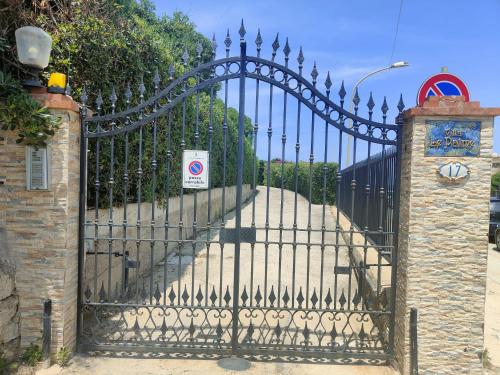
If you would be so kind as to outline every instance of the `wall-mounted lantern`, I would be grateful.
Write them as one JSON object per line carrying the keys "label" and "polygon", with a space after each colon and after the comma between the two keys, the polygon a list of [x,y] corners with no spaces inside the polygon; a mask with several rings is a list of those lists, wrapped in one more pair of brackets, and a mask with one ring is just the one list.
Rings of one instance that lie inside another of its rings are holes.
{"label": "wall-mounted lantern", "polygon": [[32,73],[32,77],[24,81],[23,84],[26,87],[43,87],[38,77],[39,72],[48,66],[51,51],[52,39],[49,34],[39,28],[31,26],[26,26],[18,29],[15,32],[18,60],[25,66],[30,69]]}

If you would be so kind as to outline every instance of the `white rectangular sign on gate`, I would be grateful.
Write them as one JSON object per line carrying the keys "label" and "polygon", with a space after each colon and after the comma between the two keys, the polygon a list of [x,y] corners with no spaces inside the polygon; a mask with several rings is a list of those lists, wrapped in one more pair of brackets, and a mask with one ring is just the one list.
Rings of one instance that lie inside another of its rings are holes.
{"label": "white rectangular sign on gate", "polygon": [[183,188],[198,189],[208,189],[209,158],[208,151],[196,150],[184,150],[182,168]]}

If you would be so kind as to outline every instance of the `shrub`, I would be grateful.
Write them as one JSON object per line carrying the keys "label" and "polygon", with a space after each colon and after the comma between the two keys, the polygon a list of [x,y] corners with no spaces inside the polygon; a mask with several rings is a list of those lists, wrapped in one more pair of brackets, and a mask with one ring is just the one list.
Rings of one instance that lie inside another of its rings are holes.
{"label": "shrub", "polygon": [[[335,203],[336,193],[336,181],[338,166],[336,163],[329,163],[317,162],[311,164],[307,162],[299,162],[296,169],[295,163],[286,161],[277,161],[271,161],[270,176],[270,186],[281,188],[283,178],[283,188],[288,190],[295,191],[309,200],[314,204],[322,204],[324,200],[325,203],[331,205]],[[267,184],[267,175],[265,183]]]}
{"label": "shrub", "polygon": [[42,353],[41,349],[38,345],[32,344],[30,344],[26,349],[22,356],[22,361],[28,365],[32,367],[36,366],[42,359]]}
{"label": "shrub", "polygon": [[[26,74],[16,60],[14,31],[18,27],[28,24],[42,28],[53,37],[53,45],[50,66],[44,73],[43,79],[47,78],[49,71],[70,72],[73,97],[79,98],[82,87],[86,87],[89,107],[94,110],[96,97],[100,89],[105,102],[102,112],[109,113],[111,92],[113,85],[118,95],[116,111],[124,109],[126,105],[124,93],[129,83],[134,94],[129,106],[137,105],[140,100],[137,89],[142,78],[146,89],[145,98],[150,98],[154,90],[153,79],[157,68],[162,79],[161,88],[166,87],[170,64],[174,64],[176,78],[199,64],[195,50],[199,42],[203,48],[200,59],[201,64],[213,58],[211,41],[196,30],[195,26],[186,15],[176,11],[172,16],[156,16],[152,1],[146,0],[76,0],[71,2],[55,2],[43,7],[37,6],[37,2],[13,2],[0,17],[0,49],[4,56],[2,69],[16,78],[21,78]],[[173,125],[171,137],[173,157],[168,192],[165,188],[166,175],[165,171],[167,123],[166,118],[158,120],[157,171],[156,198],[161,201],[180,193],[181,137],[181,110],[177,107],[173,112]],[[137,201],[137,178],[139,138],[138,131],[129,133],[129,156],[128,172],[130,179],[127,197],[120,188],[124,170],[124,135],[116,136],[114,157],[115,163],[114,179],[117,183],[113,193],[113,205],[119,205],[126,201]],[[212,187],[222,186],[222,123],[224,104],[219,98],[214,101],[214,137],[212,157],[212,165],[220,167],[212,169]],[[141,201],[150,201],[153,195],[152,174],[152,126],[148,125],[143,128],[142,189]],[[226,185],[234,185],[236,178],[236,146],[238,111],[229,107],[227,115],[228,131]],[[100,142],[100,187],[97,195],[99,207],[109,207],[110,138],[102,138]],[[200,149],[207,149],[210,94],[208,90],[200,92]],[[93,207],[96,203],[95,178],[96,144],[89,141],[88,167],[88,206]],[[253,169],[253,153],[251,149],[252,128],[250,119],[245,117],[245,158],[244,181],[250,183]],[[196,101],[194,96],[186,99],[186,124],[195,124]],[[185,135],[186,150],[194,146],[194,126],[187,126]],[[185,49],[191,55],[186,68],[181,57]],[[215,96],[219,87],[214,86]],[[47,134],[53,130],[49,125]]]}
{"label": "shrub", "polygon": [[18,367],[18,364],[14,361],[9,360],[5,357],[5,353],[2,351],[0,351],[0,374],[4,375],[5,374],[15,373]]}
{"label": "shrub", "polygon": [[491,190],[492,194],[496,194],[496,192],[500,190],[500,172],[493,175],[492,174],[491,183]]}
{"label": "shrub", "polygon": [[59,366],[64,367],[68,366],[70,360],[72,355],[71,351],[67,348],[65,347],[61,347],[57,353],[56,356],[56,361]]}

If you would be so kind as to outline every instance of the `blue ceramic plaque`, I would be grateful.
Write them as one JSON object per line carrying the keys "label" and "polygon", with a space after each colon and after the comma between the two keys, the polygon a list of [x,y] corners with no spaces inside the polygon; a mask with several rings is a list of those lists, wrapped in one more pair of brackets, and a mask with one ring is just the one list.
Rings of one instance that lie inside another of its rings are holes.
{"label": "blue ceramic plaque", "polygon": [[446,157],[460,156],[469,157],[475,157],[480,155],[480,137],[481,121],[431,120],[426,120],[425,156]]}

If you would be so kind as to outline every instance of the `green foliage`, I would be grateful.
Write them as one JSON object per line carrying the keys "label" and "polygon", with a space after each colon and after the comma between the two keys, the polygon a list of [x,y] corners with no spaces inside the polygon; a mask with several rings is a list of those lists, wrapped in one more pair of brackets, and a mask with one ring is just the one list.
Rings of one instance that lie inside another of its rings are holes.
{"label": "green foliage", "polygon": [[265,177],[264,178],[265,168],[266,163],[262,160],[259,161],[257,180],[257,184],[259,185],[263,185]]}
{"label": "green foliage", "polygon": [[27,347],[25,351],[22,355],[22,361],[28,365],[32,367],[36,366],[42,359],[42,352],[39,346],[32,343]]}
{"label": "green foliage", "polygon": [[[53,47],[49,67],[44,74],[46,80],[50,70],[66,73],[70,67],[73,95],[78,98],[84,85],[88,94],[91,110],[100,89],[105,100],[102,113],[109,113],[109,99],[113,85],[118,95],[116,111],[126,108],[124,93],[129,84],[134,93],[130,105],[137,105],[140,100],[137,90],[142,78],[146,89],[145,98],[151,97],[154,89],[152,79],[157,68],[162,79],[161,87],[166,86],[169,66],[174,65],[176,78],[199,64],[209,61],[212,57],[211,41],[196,31],[195,26],[186,15],[177,12],[170,16],[157,17],[153,3],[146,0],[76,0],[69,3],[61,2],[56,3],[57,11],[50,7],[36,9],[31,2],[21,2],[8,10],[0,20],[0,30],[5,31],[5,54],[12,54],[5,61],[12,61],[5,69],[18,77],[25,74],[16,62],[14,50],[8,45],[14,45],[14,29],[22,25],[29,24],[40,27],[53,37]],[[140,201],[155,199],[163,201],[169,196],[178,195],[181,181],[182,110],[179,105],[172,112],[172,126],[169,130],[167,113],[157,121],[156,191],[153,191],[153,124],[143,127],[142,141],[138,130],[128,133],[128,165],[125,164],[125,134],[115,137],[113,163],[111,161],[111,138],[100,139],[98,147],[95,140],[89,140],[88,171],[89,190],[87,195],[89,206],[105,207],[139,200],[139,179],[137,171],[141,160],[142,177]],[[235,184],[236,178],[236,156],[238,112],[230,107],[227,111],[226,164],[225,182],[223,179],[224,147],[222,127],[224,120],[224,103],[215,98],[213,110],[213,137],[211,159],[212,170],[211,177],[213,187]],[[210,114],[210,93],[208,89],[200,93],[199,122],[199,149],[208,149],[208,126]],[[184,140],[186,149],[195,149],[196,97],[188,97],[186,101],[186,124]],[[251,149],[252,128],[250,118],[245,118],[245,159],[244,182],[250,183],[253,163],[253,153]],[[97,156],[99,148],[99,177],[100,185],[97,195],[95,188]],[[122,181],[126,167],[129,178],[128,192],[124,192]],[[185,49],[191,57],[186,68],[183,64],[181,57]],[[199,42],[204,48],[199,62],[196,56],[195,49]],[[110,176],[116,183],[113,188],[113,202],[110,201]],[[171,163],[167,162],[167,150],[172,152]],[[110,170],[112,163],[114,168],[113,177]],[[140,145],[142,158],[138,157]],[[214,86],[214,97],[218,89]],[[170,169],[167,176],[167,164]]]}
{"label": "green foliage", "polygon": [[[338,166],[336,163],[325,163],[319,162],[311,164],[307,162],[298,162],[296,172],[295,163],[284,161],[276,160],[271,161],[269,178],[270,186],[281,188],[283,182],[283,188],[289,190],[296,191],[307,199],[311,198],[311,203],[316,204],[323,204],[324,199],[326,204],[331,205],[335,203],[336,193],[336,178]],[[267,183],[267,171],[266,174],[266,179],[265,183]],[[325,198],[323,193],[325,190]],[[323,169],[326,165],[326,170]],[[326,186],[326,191],[323,187]]]}
{"label": "green foliage", "polygon": [[18,363],[14,362],[16,361],[11,361],[6,358],[4,352],[0,351],[0,374],[5,375],[3,374],[8,374],[15,373],[18,367]]}
{"label": "green foliage", "polygon": [[71,358],[72,354],[70,350],[69,349],[65,347],[61,347],[58,351],[56,355],[56,360],[57,364],[61,367],[67,367]]}
{"label": "green foliage", "polygon": [[491,192],[494,193],[495,193],[500,190],[500,172],[493,175],[492,174],[491,183]]}
{"label": "green foliage", "polygon": [[0,71],[0,128],[4,130],[13,130],[17,131],[19,139],[15,140],[19,143],[24,142],[29,145],[41,146],[45,145],[48,137],[52,136],[59,127],[61,121],[59,117],[51,115],[47,108],[43,107],[28,94],[23,90],[18,81],[14,80],[11,75]]}
{"label": "green foliage", "polygon": [[[182,107],[176,107],[173,112],[173,121],[169,127],[168,115],[160,117],[157,122],[157,135],[156,158],[153,157],[153,124],[146,125],[142,130],[142,147],[139,151],[140,136],[139,131],[130,132],[128,136],[128,162],[125,163],[125,148],[127,144],[124,133],[114,138],[114,172],[113,177],[115,181],[122,181],[126,167],[129,180],[126,199],[124,184],[114,185],[112,206],[117,206],[126,202],[139,202],[139,181],[141,188],[141,201],[152,201],[154,192],[156,201],[165,202],[166,198],[179,195],[182,181],[181,175],[182,151],[180,145],[184,135],[185,149],[195,149],[209,150],[210,96],[201,92],[198,121],[199,133],[199,144],[195,146],[195,128],[196,120],[195,97],[188,97],[186,103],[186,118],[184,132],[182,128]],[[236,184],[238,113],[234,108],[227,108],[227,127],[224,147],[224,102],[219,99],[214,99],[212,113],[213,130],[210,157],[211,173],[210,178],[212,188]],[[96,197],[98,207],[110,207],[110,185],[103,183],[109,181],[111,160],[111,138],[100,138],[99,143],[99,194],[96,194],[95,188],[97,157],[97,140],[89,140],[88,203],[89,207],[96,207]],[[244,140],[244,166],[243,175],[244,183],[252,183],[254,156],[251,146],[252,139],[247,136]],[[156,183],[153,183],[153,159],[157,160]],[[245,129],[252,129],[251,120],[245,116]],[[138,174],[139,162],[141,163],[142,177],[140,181]],[[170,150],[172,157],[169,163],[167,157]],[[246,134],[253,134],[249,130]],[[153,193],[153,184],[156,189]]]}

